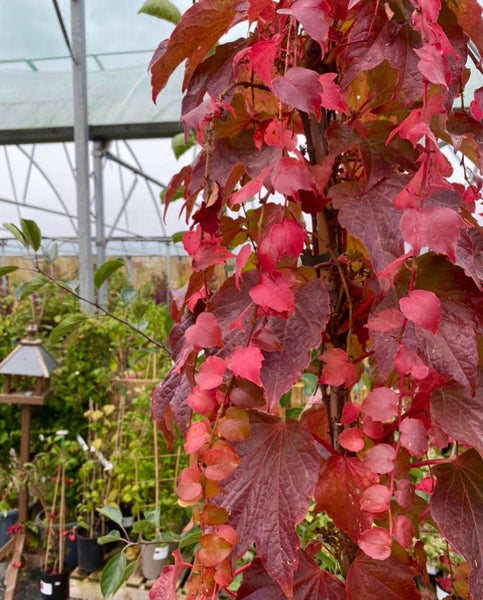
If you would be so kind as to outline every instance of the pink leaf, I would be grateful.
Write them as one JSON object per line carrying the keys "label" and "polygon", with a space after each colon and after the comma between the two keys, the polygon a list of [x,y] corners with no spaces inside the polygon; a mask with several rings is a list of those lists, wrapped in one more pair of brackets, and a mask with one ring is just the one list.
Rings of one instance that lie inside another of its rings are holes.
{"label": "pink leaf", "polygon": [[396,450],[391,446],[384,443],[380,443],[366,451],[363,458],[364,463],[372,472],[381,474],[390,473],[394,468],[394,464],[396,457]]}
{"label": "pink leaf", "polygon": [[255,346],[249,346],[245,348],[240,347],[235,349],[231,355],[225,360],[228,367],[236,377],[242,377],[258,385],[262,385],[260,378],[261,365],[264,357],[260,349]]}
{"label": "pink leaf", "polygon": [[354,457],[330,456],[322,469],[315,493],[316,509],[325,511],[333,520],[336,526],[349,536],[353,541],[357,541],[362,532],[370,527],[373,521],[373,516],[362,510],[359,503],[364,490],[379,482],[379,477],[369,470],[362,461]]}
{"label": "pink leaf", "polygon": [[335,386],[344,385],[349,388],[357,381],[357,372],[355,366],[350,362],[346,352],[338,348],[334,348],[326,351],[321,355],[320,359],[326,363],[323,368],[320,383]]}
{"label": "pink leaf", "polygon": [[411,455],[420,457],[428,450],[428,433],[423,424],[419,419],[409,418],[405,418],[401,423],[399,428],[400,434],[401,445],[408,450]]}
{"label": "pink leaf", "polygon": [[278,261],[283,256],[287,255],[297,259],[301,253],[303,249],[306,232],[305,228],[295,221],[291,219],[284,219],[283,221],[272,226],[268,234],[264,237],[259,245],[257,254],[259,258],[261,268],[266,272],[272,272],[275,268]]}
{"label": "pink leaf", "polygon": [[404,322],[404,317],[398,309],[388,309],[381,311],[375,316],[368,320],[367,327],[371,330],[382,332],[388,332],[401,327]]}
{"label": "pink leaf", "polygon": [[437,479],[437,483],[431,499],[431,512],[442,534],[468,561],[471,570],[469,580],[472,597],[478,598],[483,588],[483,538],[480,534],[483,530],[483,460],[476,450],[472,449],[461,455],[453,462],[436,466],[434,470]]}
{"label": "pink leaf", "polygon": [[379,527],[372,527],[362,533],[358,541],[359,546],[363,550],[365,554],[374,559],[383,561],[391,555],[391,550],[392,538],[388,531]]}
{"label": "pink leaf", "polygon": [[398,515],[395,520],[394,525],[394,533],[396,540],[403,548],[408,549],[412,546],[412,540],[415,535],[414,527],[408,517],[404,515]]}
{"label": "pink leaf", "polygon": [[246,265],[251,253],[251,248],[250,244],[245,244],[240,250],[236,257],[235,276],[235,284],[238,290],[240,288],[239,283],[240,279],[243,269]]}
{"label": "pink leaf", "polygon": [[390,489],[383,485],[377,484],[366,489],[363,493],[360,500],[360,505],[363,510],[372,513],[380,513],[385,511],[389,508],[391,497]]}
{"label": "pink leaf", "polygon": [[218,407],[218,403],[216,397],[216,390],[213,389],[209,390],[202,390],[196,385],[191,394],[189,394],[186,400],[187,405],[194,411],[200,414],[207,415],[213,413]]}
{"label": "pink leaf", "polygon": [[222,335],[215,316],[211,313],[207,312],[201,312],[198,317],[195,324],[190,326],[186,331],[185,336],[187,341],[196,348],[220,347],[223,345],[222,340]]}
{"label": "pink leaf", "polygon": [[474,119],[478,121],[483,121],[483,87],[479,87],[481,88],[476,89],[474,93],[474,97],[469,107],[470,108],[470,112]]}
{"label": "pink leaf", "polygon": [[405,346],[401,344],[394,358],[394,367],[402,374],[411,374],[415,379],[420,380],[425,379],[429,373],[429,368],[419,357],[415,352],[408,350]]}
{"label": "pink leaf", "polygon": [[348,425],[352,423],[359,418],[360,410],[360,406],[352,402],[346,402],[343,407],[342,413],[340,421],[342,425]]}
{"label": "pink leaf", "polygon": [[248,59],[248,65],[254,72],[266,85],[270,86],[273,78],[274,65],[274,61],[279,48],[280,39],[276,38],[269,40],[262,40],[243,50],[234,57],[234,64],[238,63],[241,59]]}
{"label": "pink leaf", "polygon": [[[317,481],[319,466],[319,459],[308,433],[295,421],[283,422],[276,418],[260,413],[252,413],[250,438],[235,445],[235,450],[242,461],[231,478],[224,486],[226,492],[221,498],[221,503],[230,513],[230,524],[238,531],[239,541],[235,551],[236,556],[242,556],[253,541],[256,545],[257,552],[269,576],[277,582],[287,595],[291,595],[293,587],[293,578],[299,562],[298,550],[299,540],[294,527],[305,515]],[[274,506],[280,506],[282,510],[274,510]],[[270,535],[265,535],[265,531],[270,531]]]}
{"label": "pink leaf", "polygon": [[414,51],[419,57],[418,67],[420,71],[430,82],[443,85],[447,90],[451,80],[451,74],[448,62],[445,56],[443,55],[440,44],[428,44],[419,49],[415,49]]}
{"label": "pink leaf", "polygon": [[411,320],[417,327],[421,327],[435,333],[439,325],[441,314],[440,301],[434,292],[422,290],[414,290],[409,293],[409,296],[401,298],[399,301],[400,308],[405,317]]}
{"label": "pink leaf", "polygon": [[383,561],[375,560],[364,554],[359,554],[349,568],[346,581],[347,593],[347,600],[420,600],[421,596],[415,584],[413,567],[400,561],[393,554]]}
{"label": "pink leaf", "polygon": [[277,97],[288,105],[307,113],[312,113],[320,116],[321,96],[322,88],[319,81],[319,76],[315,71],[301,67],[293,67],[287,71],[285,75],[277,77],[272,81],[272,88]]}
{"label": "pink leaf", "polygon": [[179,577],[184,568],[184,565],[180,550],[178,549],[172,552],[175,561],[175,565],[165,565],[160,576],[149,591],[149,600],[177,600],[177,594],[176,589]]}
{"label": "pink leaf", "polygon": [[180,473],[175,491],[181,501],[187,506],[195,503],[202,498],[203,490],[201,483],[201,473],[197,470],[191,467],[187,467]]}
{"label": "pink leaf", "polygon": [[184,447],[186,454],[193,454],[202,448],[210,439],[209,427],[205,421],[195,421],[190,426],[187,433]]}
{"label": "pink leaf", "polygon": [[391,389],[384,387],[380,387],[372,390],[364,400],[361,407],[362,412],[376,421],[386,421],[396,416],[398,412],[399,402],[399,396]]}
{"label": "pink leaf", "polygon": [[201,236],[202,230],[199,228],[195,230],[185,233],[182,241],[186,251],[192,258],[192,265],[194,270],[204,270],[211,266],[220,264],[224,264],[226,260],[233,257],[233,254],[221,245],[221,238],[208,236],[202,239]]}
{"label": "pink leaf", "polygon": [[284,195],[293,197],[298,199],[298,194],[300,190],[314,190],[317,186],[313,175],[308,168],[307,164],[302,160],[290,157],[283,157],[278,160],[273,169],[271,176],[271,181],[275,190]]}
{"label": "pink leaf", "polygon": [[206,464],[205,475],[208,479],[216,481],[221,481],[230,476],[240,463],[240,460],[231,447],[227,442],[219,441],[216,446],[212,447],[203,454],[203,462]]}
{"label": "pink leaf", "polygon": [[197,384],[201,390],[207,390],[215,388],[222,384],[226,368],[225,362],[223,359],[213,356],[209,356],[201,366],[196,379]]}
{"label": "pink leaf", "polygon": [[397,485],[397,489],[394,493],[394,497],[399,505],[406,510],[410,509],[413,503],[414,499],[414,487],[411,482],[406,479],[399,480]]}
{"label": "pink leaf", "polygon": [[366,436],[374,440],[380,440],[384,435],[384,430],[385,432],[384,426],[382,422],[373,420],[370,416],[366,415],[363,420],[363,431]]}
{"label": "pink leaf", "polygon": [[363,449],[364,445],[363,435],[360,429],[356,428],[350,428],[346,429],[339,434],[339,442],[342,447],[347,450],[354,452],[358,452]]}
{"label": "pink leaf", "polygon": [[422,210],[410,209],[406,210],[400,220],[400,229],[405,241],[412,246],[417,256],[424,246],[428,246],[431,251],[447,255],[452,262],[456,260],[455,255],[457,243],[460,236],[460,230],[464,227],[464,223],[458,214],[450,208],[441,207],[433,207]]}

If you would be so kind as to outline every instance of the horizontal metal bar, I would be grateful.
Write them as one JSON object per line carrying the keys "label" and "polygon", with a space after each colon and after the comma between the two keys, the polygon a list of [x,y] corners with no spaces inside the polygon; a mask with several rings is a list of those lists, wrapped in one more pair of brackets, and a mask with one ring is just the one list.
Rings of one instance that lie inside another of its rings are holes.
{"label": "horizontal metal bar", "polygon": [[114,155],[108,151],[105,151],[104,156],[108,159],[126,168],[136,174],[141,176],[146,180],[151,182],[159,186],[159,187],[166,188],[166,185],[160,182],[156,179],[148,175],[138,168],[133,166],[121,159]]}

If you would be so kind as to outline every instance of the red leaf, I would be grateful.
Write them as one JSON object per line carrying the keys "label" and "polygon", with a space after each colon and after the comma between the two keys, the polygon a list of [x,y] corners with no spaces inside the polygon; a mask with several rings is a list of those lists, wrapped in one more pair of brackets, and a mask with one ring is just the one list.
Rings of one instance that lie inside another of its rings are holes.
{"label": "red leaf", "polygon": [[230,522],[238,531],[239,541],[235,554],[240,557],[254,540],[259,555],[270,577],[276,581],[288,596],[292,596],[293,574],[297,567],[299,541],[294,528],[304,517],[317,481],[319,459],[309,436],[296,421],[282,422],[274,417],[252,412],[251,425],[251,438],[236,444],[235,449],[242,462],[225,485],[225,494],[221,499],[222,506],[231,512]]}
{"label": "red leaf", "polygon": [[363,458],[364,463],[372,472],[382,474],[389,473],[395,468],[396,450],[391,446],[384,443],[380,443],[366,451]]}
{"label": "red leaf", "polygon": [[412,546],[412,540],[415,534],[414,528],[410,520],[407,516],[403,515],[398,515],[395,520],[394,525],[394,533],[396,540],[403,548],[408,549]]}
{"label": "red leaf", "polygon": [[347,591],[347,600],[420,600],[421,596],[416,587],[414,580],[414,574],[411,567],[400,562],[396,557],[392,556],[383,561],[375,560],[363,554],[359,554],[349,568],[346,581]]}
{"label": "red leaf", "polygon": [[240,460],[231,447],[227,442],[219,441],[216,445],[203,454],[203,461],[206,465],[205,474],[208,479],[215,481],[222,481],[230,476],[240,463]]}
{"label": "red leaf", "polygon": [[201,473],[197,470],[191,467],[187,467],[180,473],[175,491],[183,505],[187,506],[195,503],[203,497],[203,489],[201,483]]}
{"label": "red leaf", "polygon": [[[334,576],[323,570],[303,552],[299,550],[299,565],[294,575],[293,600],[345,600],[345,586]],[[255,560],[250,568],[244,575],[242,583],[237,593],[237,599],[242,600],[281,600],[281,593],[280,586],[267,574],[260,560]]]}
{"label": "red leaf", "polygon": [[281,9],[277,11],[278,13],[291,15],[295,17],[303,27],[309,36],[318,42],[324,52],[328,39],[329,25],[332,20],[329,16],[330,7],[325,0],[296,0],[289,9]]}
{"label": "red leaf", "polygon": [[481,534],[483,530],[483,461],[480,455],[472,448],[460,456],[453,462],[436,466],[433,471],[437,479],[437,483],[431,499],[431,509],[432,515],[444,537],[468,560],[471,570],[469,580],[472,596],[478,598],[483,588],[483,538]]}
{"label": "red leaf", "polygon": [[235,284],[238,289],[240,289],[239,285],[239,281],[242,274],[242,271],[246,264],[250,256],[251,252],[251,248],[250,244],[245,244],[240,250],[236,257],[235,280]]}
{"label": "red leaf", "polygon": [[191,231],[185,233],[182,240],[185,250],[192,258],[192,265],[194,270],[204,270],[211,266],[222,264],[228,259],[233,257],[233,254],[221,245],[221,238],[210,236],[201,239],[202,231],[200,227],[198,229]]}
{"label": "red leaf", "polygon": [[419,357],[416,353],[409,350],[403,345],[401,343],[394,359],[394,367],[402,374],[411,374],[415,379],[420,380],[425,379],[429,373],[429,369]]}
{"label": "red leaf", "polygon": [[181,551],[177,549],[171,553],[175,561],[175,565],[165,565],[159,578],[155,582],[153,586],[149,591],[149,600],[177,600],[177,594],[176,589],[179,577],[184,567],[184,564],[181,555]]}
{"label": "red leaf", "polygon": [[206,567],[213,567],[220,563],[229,556],[233,548],[233,544],[232,544],[223,538],[215,534],[201,535],[200,542],[201,549],[197,552],[197,556],[201,563]]}
{"label": "red leaf", "polygon": [[358,378],[356,369],[354,365],[350,363],[347,354],[344,350],[338,348],[334,348],[326,351],[321,355],[320,359],[326,363],[323,368],[320,383],[334,386],[345,385],[349,388],[356,382]]}
{"label": "red leaf", "polygon": [[263,359],[263,355],[260,349],[255,346],[249,346],[245,348],[240,347],[235,349],[231,355],[226,360],[226,364],[235,376],[242,377],[258,385],[261,385],[260,374]]}
{"label": "red leaf", "polygon": [[391,389],[384,387],[380,387],[372,390],[364,400],[361,407],[362,412],[370,417],[375,421],[386,421],[395,417],[398,413],[399,401],[399,396]]}
{"label": "red leaf", "polygon": [[250,296],[254,303],[261,307],[264,312],[268,313],[272,312],[279,313],[294,313],[294,296],[289,283],[282,275],[275,273],[272,276],[262,273],[260,279],[260,283],[252,287],[250,291]]}
{"label": "red leaf", "polygon": [[202,364],[196,379],[197,384],[201,390],[207,390],[215,388],[222,384],[226,368],[225,360],[214,356],[210,356]]}
{"label": "red leaf", "polygon": [[483,454],[483,373],[479,373],[479,383],[474,396],[463,386],[455,383],[450,383],[433,391],[431,402],[431,416],[449,436],[460,442],[478,448]]}
{"label": "red leaf", "polygon": [[389,508],[391,497],[390,489],[383,485],[377,484],[366,489],[363,493],[360,500],[360,505],[363,510],[372,513],[380,513],[385,511]]}
{"label": "red leaf", "polygon": [[387,530],[379,527],[372,527],[362,533],[358,541],[358,544],[365,554],[374,559],[382,561],[388,558],[391,554],[392,537]]}
{"label": "red leaf", "polygon": [[400,220],[400,229],[405,241],[413,247],[415,255],[418,255],[423,247],[426,246],[434,252],[444,254],[454,263],[456,259],[455,257],[456,247],[460,234],[460,230],[464,227],[464,223],[457,213],[451,209],[439,206],[441,207],[433,207],[421,210],[411,209],[406,210]]}
{"label": "red leaf", "polygon": [[161,383],[152,389],[151,396],[151,414],[158,427],[162,432],[168,444],[171,444],[173,439],[172,430],[172,418],[173,416],[181,432],[185,434],[190,416],[190,410],[186,403],[186,400],[191,390],[190,385],[186,377],[177,373],[173,367]]}
{"label": "red leaf", "polygon": [[399,480],[397,485],[397,489],[394,493],[394,497],[399,505],[406,510],[408,510],[411,508],[414,498],[414,488],[412,484],[406,479]]}
{"label": "red leaf", "polygon": [[381,271],[404,253],[403,239],[399,231],[400,212],[396,210],[392,204],[392,199],[402,188],[404,184],[400,181],[395,179],[382,181],[365,193],[353,184],[340,184],[331,188],[329,194],[333,199],[335,207],[339,209],[338,219],[340,224],[364,244],[370,256],[373,267],[376,274]]}
{"label": "red leaf", "polygon": [[210,49],[215,46],[219,39],[237,20],[241,20],[245,15],[240,9],[240,4],[235,0],[231,1],[219,0],[203,0],[191,6],[185,13],[168,40],[163,41],[156,51],[149,66],[151,73],[152,96],[154,101],[167,82],[172,73],[185,59],[189,57],[189,65],[186,70],[185,79],[186,84],[193,71],[204,58]]}
{"label": "red leaf", "polygon": [[359,428],[350,428],[343,431],[339,434],[338,441],[343,448],[349,451],[358,452],[364,448],[364,442],[362,432]]}
{"label": "red leaf", "polygon": [[288,105],[307,113],[313,113],[318,117],[320,114],[322,86],[319,81],[319,76],[315,71],[301,67],[293,67],[286,72],[284,76],[276,77],[272,82],[272,88],[277,97]]}
{"label": "red leaf", "polygon": [[280,352],[270,352],[265,354],[265,359],[262,365],[261,377],[270,408],[277,406],[278,402],[282,395],[290,389],[310,362],[312,349],[320,346],[321,336],[328,322],[331,313],[329,296],[321,280],[315,278],[300,287],[295,293],[295,314],[286,320],[274,317],[268,320],[268,325],[284,349]]}
{"label": "red leaf", "polygon": [[274,270],[279,259],[287,255],[292,257],[296,260],[302,252],[306,235],[306,229],[292,219],[284,219],[283,221],[272,226],[267,235],[262,239],[257,252],[262,270],[268,273]]}
{"label": "red leaf", "polygon": [[319,81],[322,87],[321,100],[322,106],[328,110],[340,111],[344,114],[347,110],[345,103],[340,91],[340,87],[334,81],[337,75],[334,73],[326,73],[319,76]]}
{"label": "red leaf", "polygon": [[346,402],[343,407],[342,413],[340,421],[342,425],[348,425],[352,423],[358,419],[360,412],[360,406],[352,402]]}
{"label": "red leaf", "polygon": [[276,35],[273,39],[268,40],[264,40],[257,42],[251,46],[240,51],[234,59],[234,65],[243,60],[248,60],[248,65],[259,78],[268,86],[270,86],[273,78],[274,66],[274,61],[279,48],[280,41]]}
{"label": "red leaf", "polygon": [[405,418],[401,423],[399,428],[401,445],[408,450],[410,454],[419,457],[423,455],[428,450],[428,433],[423,424],[419,419],[409,418]]}
{"label": "red leaf", "polygon": [[447,90],[451,79],[451,74],[448,62],[442,51],[440,44],[428,44],[419,49],[415,49],[414,52],[419,56],[420,60],[418,64],[419,71],[424,75],[427,80],[433,83],[443,85]]}
{"label": "red leaf", "polygon": [[186,440],[184,445],[184,449],[187,454],[191,454],[199,450],[210,441],[210,435],[209,426],[206,421],[196,421],[191,424],[186,435]]}
{"label": "red leaf", "polygon": [[209,390],[202,390],[197,385],[188,396],[185,403],[194,411],[200,414],[207,415],[211,414],[218,408],[218,404],[216,394],[216,390],[213,389]]}
{"label": "red leaf", "polygon": [[325,511],[333,520],[336,526],[347,534],[352,540],[357,542],[362,532],[371,526],[373,519],[371,515],[361,509],[359,503],[364,490],[377,483],[379,478],[367,468],[361,460],[353,457],[331,456],[326,462],[321,472],[315,493],[316,509]]}
{"label": "red leaf", "polygon": [[421,327],[435,333],[438,328],[441,315],[440,302],[438,297],[433,292],[422,290],[414,290],[409,293],[409,296],[401,298],[399,301],[400,308],[405,317],[413,321],[416,327]]}
{"label": "red leaf", "polygon": [[316,189],[316,183],[314,177],[308,168],[306,162],[290,157],[283,157],[278,160],[273,169],[271,176],[271,181],[275,190],[284,195],[298,198],[298,194],[299,190],[312,190]]}
{"label": "red leaf", "polygon": [[471,114],[475,120],[479,121],[483,121],[483,87],[479,87],[481,88],[476,89],[474,93],[474,97],[472,101],[469,106]]}
{"label": "red leaf", "polygon": [[190,326],[186,331],[185,336],[188,343],[195,347],[200,348],[220,347],[223,345],[221,331],[218,325],[216,317],[212,313],[206,312],[201,312],[197,318],[195,324]]}

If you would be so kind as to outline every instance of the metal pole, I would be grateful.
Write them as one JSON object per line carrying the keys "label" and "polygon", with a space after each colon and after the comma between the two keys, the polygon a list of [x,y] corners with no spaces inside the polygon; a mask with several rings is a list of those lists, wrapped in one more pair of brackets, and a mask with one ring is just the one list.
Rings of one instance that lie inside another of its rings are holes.
{"label": "metal pole", "polygon": [[[89,205],[89,173],[87,94],[87,87],[85,39],[84,0],[71,0],[71,29],[72,47],[74,56],[73,67],[73,102],[76,181],[78,225],[79,271],[80,295],[93,302],[94,300],[93,273]],[[91,310],[85,302],[82,307],[87,313]]]}
{"label": "metal pole", "polygon": [[168,307],[170,306],[171,294],[171,259],[170,244],[169,241],[166,245],[166,276],[167,282],[166,299],[166,303]]}
{"label": "metal pole", "polygon": [[[93,149],[94,177],[95,212],[96,222],[96,265],[98,269],[105,261],[106,257],[105,221],[104,220],[104,193],[103,170],[103,160],[105,149],[105,144],[101,141],[95,141]],[[107,297],[107,284],[104,283],[99,290],[99,303],[103,305]]]}

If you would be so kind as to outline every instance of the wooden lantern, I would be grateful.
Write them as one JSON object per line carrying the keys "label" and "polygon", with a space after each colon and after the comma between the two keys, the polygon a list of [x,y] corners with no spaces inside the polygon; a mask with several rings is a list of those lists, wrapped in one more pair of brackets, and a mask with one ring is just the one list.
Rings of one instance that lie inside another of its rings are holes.
{"label": "wooden lantern", "polygon": [[[31,322],[27,329],[27,337],[21,340],[20,344],[0,363],[0,372],[4,377],[3,389],[0,395],[0,403],[19,404],[21,408],[21,428],[20,461],[21,467],[29,460],[29,443],[31,423],[31,405],[42,405],[50,392],[50,376],[58,365],[49,353],[42,347],[41,342],[37,337],[37,326]],[[26,487],[19,494],[19,520],[24,523],[27,519],[28,491]],[[29,384],[34,378],[34,383],[27,389],[21,385],[22,378],[29,378]]]}

